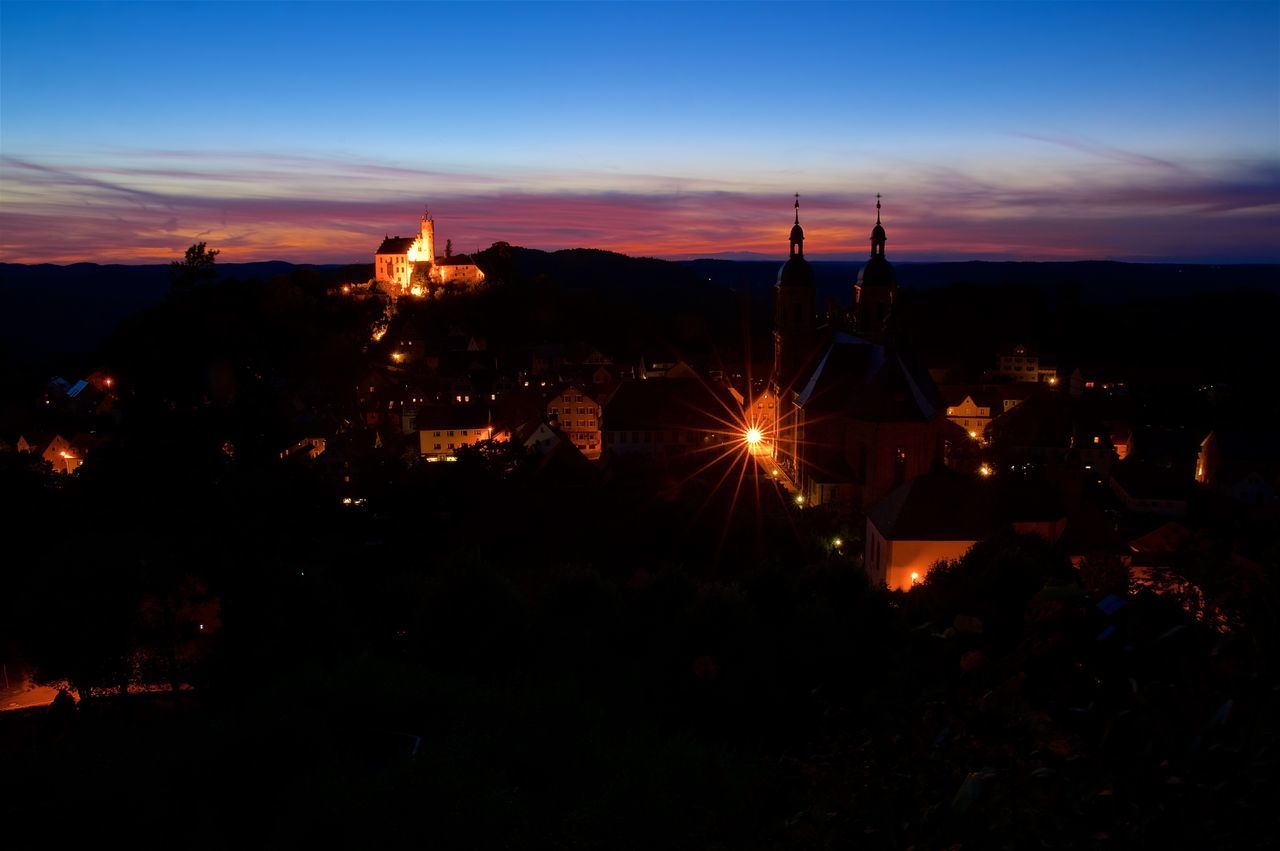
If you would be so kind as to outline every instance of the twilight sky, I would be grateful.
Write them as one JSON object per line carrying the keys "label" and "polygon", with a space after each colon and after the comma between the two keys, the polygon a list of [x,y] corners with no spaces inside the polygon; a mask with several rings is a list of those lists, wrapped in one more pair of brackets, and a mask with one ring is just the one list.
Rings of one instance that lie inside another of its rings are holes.
{"label": "twilight sky", "polygon": [[865,256],[876,192],[883,192],[890,256],[899,259],[1106,259],[1280,262],[1280,3],[835,3],[595,4],[23,3],[0,0],[0,262],[152,262],[172,260],[197,239],[223,250],[223,261],[368,262],[383,234],[412,234],[423,205],[431,205],[439,237],[466,251],[500,240],[545,249],[586,246],[668,258],[744,251],[785,256],[793,192],[800,192],[807,254],[834,259]]}

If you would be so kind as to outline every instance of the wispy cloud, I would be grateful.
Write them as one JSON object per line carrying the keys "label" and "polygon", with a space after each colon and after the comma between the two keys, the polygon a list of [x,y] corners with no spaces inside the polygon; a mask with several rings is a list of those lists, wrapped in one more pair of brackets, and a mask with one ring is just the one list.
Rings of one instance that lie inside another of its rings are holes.
{"label": "wispy cloud", "polygon": [[484,174],[333,157],[185,151],[100,152],[90,159],[13,154],[0,159],[0,259],[16,262],[160,262],[176,256],[193,241],[206,240],[223,250],[225,260],[285,259],[300,262],[367,262],[383,233],[412,233],[423,203],[430,203],[442,235],[462,251],[501,241],[548,249],[589,246],[653,256],[681,256],[746,251],[782,256],[790,223],[790,192],[800,190],[807,251],[819,257],[861,257],[866,251],[876,190],[883,191],[891,254],[904,260],[951,257],[1219,259],[1280,259],[1280,161],[1222,164],[1211,173],[1105,146],[1028,136],[1079,152],[1083,157],[1046,170],[919,167],[833,174],[816,187],[793,174],[763,172],[738,181],[724,175],[707,176],[518,170]]}
{"label": "wispy cloud", "polygon": [[1181,164],[1165,159],[1138,152],[1127,150],[1084,138],[1062,135],[1051,135],[1015,132],[1012,136],[1055,146],[1101,159],[1121,163],[1140,166],[1152,166],[1176,172],[1186,171]]}

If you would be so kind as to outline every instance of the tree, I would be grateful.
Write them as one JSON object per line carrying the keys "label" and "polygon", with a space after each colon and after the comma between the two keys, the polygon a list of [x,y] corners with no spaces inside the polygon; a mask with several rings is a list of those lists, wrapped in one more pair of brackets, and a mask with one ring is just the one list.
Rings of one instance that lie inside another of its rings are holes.
{"label": "tree", "polygon": [[215,275],[214,263],[221,250],[209,249],[204,241],[192,245],[186,250],[183,259],[170,263],[169,274],[171,286],[176,289],[184,289],[212,279]]}

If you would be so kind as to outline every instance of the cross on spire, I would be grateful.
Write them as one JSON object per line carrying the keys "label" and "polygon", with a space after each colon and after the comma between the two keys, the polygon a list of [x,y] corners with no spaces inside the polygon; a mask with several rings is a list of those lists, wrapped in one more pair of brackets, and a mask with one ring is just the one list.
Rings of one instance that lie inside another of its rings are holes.
{"label": "cross on spire", "polygon": [[795,222],[798,226],[799,222],[798,221],[799,197],[800,197],[797,192],[794,197],[795,197],[795,205],[794,203],[795,211]]}
{"label": "cross on spire", "polygon": [[877,224],[881,224],[881,217],[880,213],[881,207],[881,194],[877,192],[876,196],[877,200],[876,206],[877,212]]}

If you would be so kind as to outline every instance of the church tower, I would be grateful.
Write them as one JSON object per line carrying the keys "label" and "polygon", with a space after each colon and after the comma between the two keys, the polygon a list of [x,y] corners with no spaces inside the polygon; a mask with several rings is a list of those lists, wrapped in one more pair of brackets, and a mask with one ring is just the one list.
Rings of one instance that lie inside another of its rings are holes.
{"label": "church tower", "polygon": [[815,315],[816,281],[814,273],[803,254],[804,233],[798,220],[799,198],[797,193],[795,203],[795,222],[790,233],[788,259],[780,269],[775,290],[775,321],[774,330],[775,352],[772,383],[779,392],[785,393],[798,378],[797,372],[803,365],[815,343]]}
{"label": "church tower", "polygon": [[881,222],[881,196],[877,194],[877,221],[871,233],[871,254],[868,262],[858,274],[854,298],[855,329],[858,335],[866,340],[879,341],[883,339],[896,296],[896,275],[892,266],[885,257],[886,232]]}

